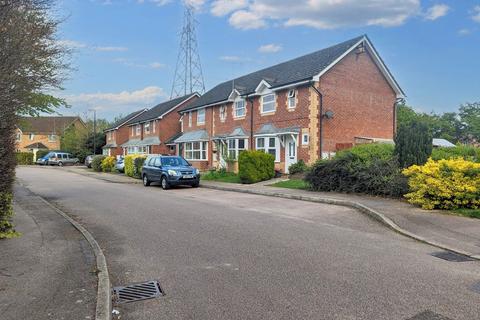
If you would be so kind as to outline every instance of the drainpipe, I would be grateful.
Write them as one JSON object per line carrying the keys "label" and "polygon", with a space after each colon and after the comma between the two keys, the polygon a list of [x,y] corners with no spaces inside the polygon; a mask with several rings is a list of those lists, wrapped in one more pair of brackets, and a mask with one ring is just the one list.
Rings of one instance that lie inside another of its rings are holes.
{"label": "drainpipe", "polygon": [[253,126],[254,122],[253,118],[254,108],[253,101],[253,97],[249,97],[248,100],[249,101],[251,106],[250,119],[250,150],[254,150],[253,132]]}
{"label": "drainpipe", "polygon": [[319,109],[319,127],[320,125],[319,132],[319,159],[321,160],[323,157],[323,94],[315,87],[315,83],[316,82],[312,81],[310,83],[311,89],[312,87],[319,97],[320,102]]}

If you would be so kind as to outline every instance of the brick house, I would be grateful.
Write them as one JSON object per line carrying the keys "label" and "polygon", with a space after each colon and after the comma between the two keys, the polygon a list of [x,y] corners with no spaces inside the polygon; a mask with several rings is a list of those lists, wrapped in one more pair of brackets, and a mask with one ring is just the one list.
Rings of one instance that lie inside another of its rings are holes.
{"label": "brick house", "polygon": [[87,130],[86,124],[77,116],[50,116],[46,117],[21,117],[17,125],[16,134],[16,150],[22,152],[33,152],[35,156],[38,150],[60,150],[60,138],[66,130],[73,127],[77,130],[83,131]]}
{"label": "brick house", "polygon": [[393,139],[396,123],[395,107],[398,100],[404,97],[403,92],[367,36],[361,36],[319,51],[219,84],[190,105],[181,109],[182,135],[175,139],[180,154],[201,170],[216,167],[222,167],[238,157],[239,152],[246,149],[256,149],[274,154],[276,170],[287,173],[289,166],[301,159],[310,164],[321,158],[326,158],[343,148],[351,146],[359,139]]}
{"label": "brick house", "polygon": [[129,140],[129,128],[126,124],[131,121],[138,117],[142,114],[148,111],[148,109],[143,109],[134,112],[119,120],[111,127],[103,131],[105,132],[106,138],[106,145],[102,147],[104,155],[111,156],[118,156],[123,155],[123,148],[120,146],[125,143]]}
{"label": "brick house", "polygon": [[193,93],[185,96],[176,98],[162,103],[156,106],[144,113],[127,122],[125,125],[128,129],[128,140],[121,145],[124,155],[133,154],[176,154],[176,145],[169,142],[179,134],[180,130],[180,115],[177,110],[186,107],[197,100],[201,96],[197,93]]}

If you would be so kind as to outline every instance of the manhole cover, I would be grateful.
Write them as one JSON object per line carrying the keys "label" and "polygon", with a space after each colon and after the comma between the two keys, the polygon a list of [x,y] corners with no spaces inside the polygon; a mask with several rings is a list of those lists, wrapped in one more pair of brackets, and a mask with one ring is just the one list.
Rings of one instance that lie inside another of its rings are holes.
{"label": "manhole cover", "polygon": [[432,256],[445,260],[453,262],[462,262],[475,261],[475,260],[467,256],[448,251],[441,251],[439,252],[435,252],[431,254]]}
{"label": "manhole cover", "polygon": [[414,317],[407,319],[408,320],[453,320],[439,314],[433,312],[429,310],[428,310],[414,316]]}
{"label": "manhole cover", "polygon": [[113,287],[114,304],[120,304],[150,299],[165,295],[158,282],[159,281],[148,281],[148,282],[133,284],[126,286]]}

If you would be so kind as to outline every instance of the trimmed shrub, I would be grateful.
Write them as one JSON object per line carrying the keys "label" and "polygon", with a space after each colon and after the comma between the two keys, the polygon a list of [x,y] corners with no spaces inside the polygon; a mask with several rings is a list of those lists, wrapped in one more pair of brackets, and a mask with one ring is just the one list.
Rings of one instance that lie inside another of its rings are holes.
{"label": "trimmed shrub", "polygon": [[13,197],[12,193],[0,191],[0,211],[2,214],[2,220],[0,220],[0,239],[7,239],[17,237],[21,235],[16,230],[15,232],[14,226],[11,221],[14,214],[13,207]]}
{"label": "trimmed shrub", "polygon": [[403,169],[415,164],[420,165],[426,163],[432,152],[432,137],[426,124],[418,121],[412,121],[411,123],[401,126],[395,138],[395,147],[394,154],[397,156],[399,164]]}
{"label": "trimmed shrub", "polygon": [[410,193],[405,195],[409,202],[420,206],[424,209],[445,209],[449,210],[462,208],[469,209],[476,209],[480,208],[480,164],[458,158],[459,159],[442,160],[436,161],[431,159],[423,166],[414,165],[404,170],[403,174],[409,177],[409,181]]}
{"label": "trimmed shrub", "polygon": [[367,162],[363,161],[359,156],[353,153],[345,153],[342,157],[330,160],[322,160],[313,165],[306,175],[305,181],[310,185],[313,190],[320,191],[331,191],[353,193],[362,193],[376,195],[396,197],[400,197],[408,191],[407,184],[407,180],[401,173],[396,159],[385,160],[376,158],[372,159]]}
{"label": "trimmed shrub", "polygon": [[101,167],[103,172],[110,172],[114,171],[115,166],[116,162],[116,158],[112,156],[108,156],[103,159],[101,163]]}
{"label": "trimmed shrub", "polygon": [[17,165],[32,165],[33,163],[34,154],[30,152],[16,152],[16,161]]}
{"label": "trimmed shrub", "polygon": [[242,183],[250,184],[271,179],[275,176],[274,163],[275,159],[273,155],[260,151],[250,150],[249,151],[245,151],[240,154],[238,162],[239,166],[239,176]]}
{"label": "trimmed shrub", "polygon": [[107,157],[103,155],[97,155],[93,157],[92,164],[92,169],[96,172],[102,172],[102,161]]}
{"label": "trimmed shrub", "polygon": [[480,163],[480,148],[471,146],[457,146],[453,147],[446,148],[448,147],[433,148],[431,158],[434,160],[449,159],[453,159],[462,158],[466,160],[475,162]]}
{"label": "trimmed shrub", "polygon": [[303,173],[308,169],[308,167],[303,160],[299,160],[298,162],[289,166],[289,174],[291,175]]}
{"label": "trimmed shrub", "polygon": [[353,154],[357,156],[360,161],[368,163],[375,159],[386,160],[390,160],[394,157],[394,153],[395,145],[391,144],[381,143],[372,143],[370,144],[363,144],[355,146],[352,148],[340,151],[335,155],[334,159],[339,159],[349,154]]}
{"label": "trimmed shrub", "polygon": [[141,169],[146,158],[146,156],[142,155],[126,155],[124,159],[125,170],[125,174],[130,177],[139,178],[141,177]]}

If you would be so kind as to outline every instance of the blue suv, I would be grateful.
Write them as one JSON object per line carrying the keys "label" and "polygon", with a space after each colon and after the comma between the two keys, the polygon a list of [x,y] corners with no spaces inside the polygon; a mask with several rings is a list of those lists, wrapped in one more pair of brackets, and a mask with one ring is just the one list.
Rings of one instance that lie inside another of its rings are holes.
{"label": "blue suv", "polygon": [[192,167],[184,158],[177,156],[149,156],[145,161],[142,170],[142,177],[144,186],[149,186],[153,182],[160,182],[162,187],[164,190],[168,189],[172,186],[183,185],[189,185],[193,187],[198,187],[200,182],[200,173],[198,169]]}

